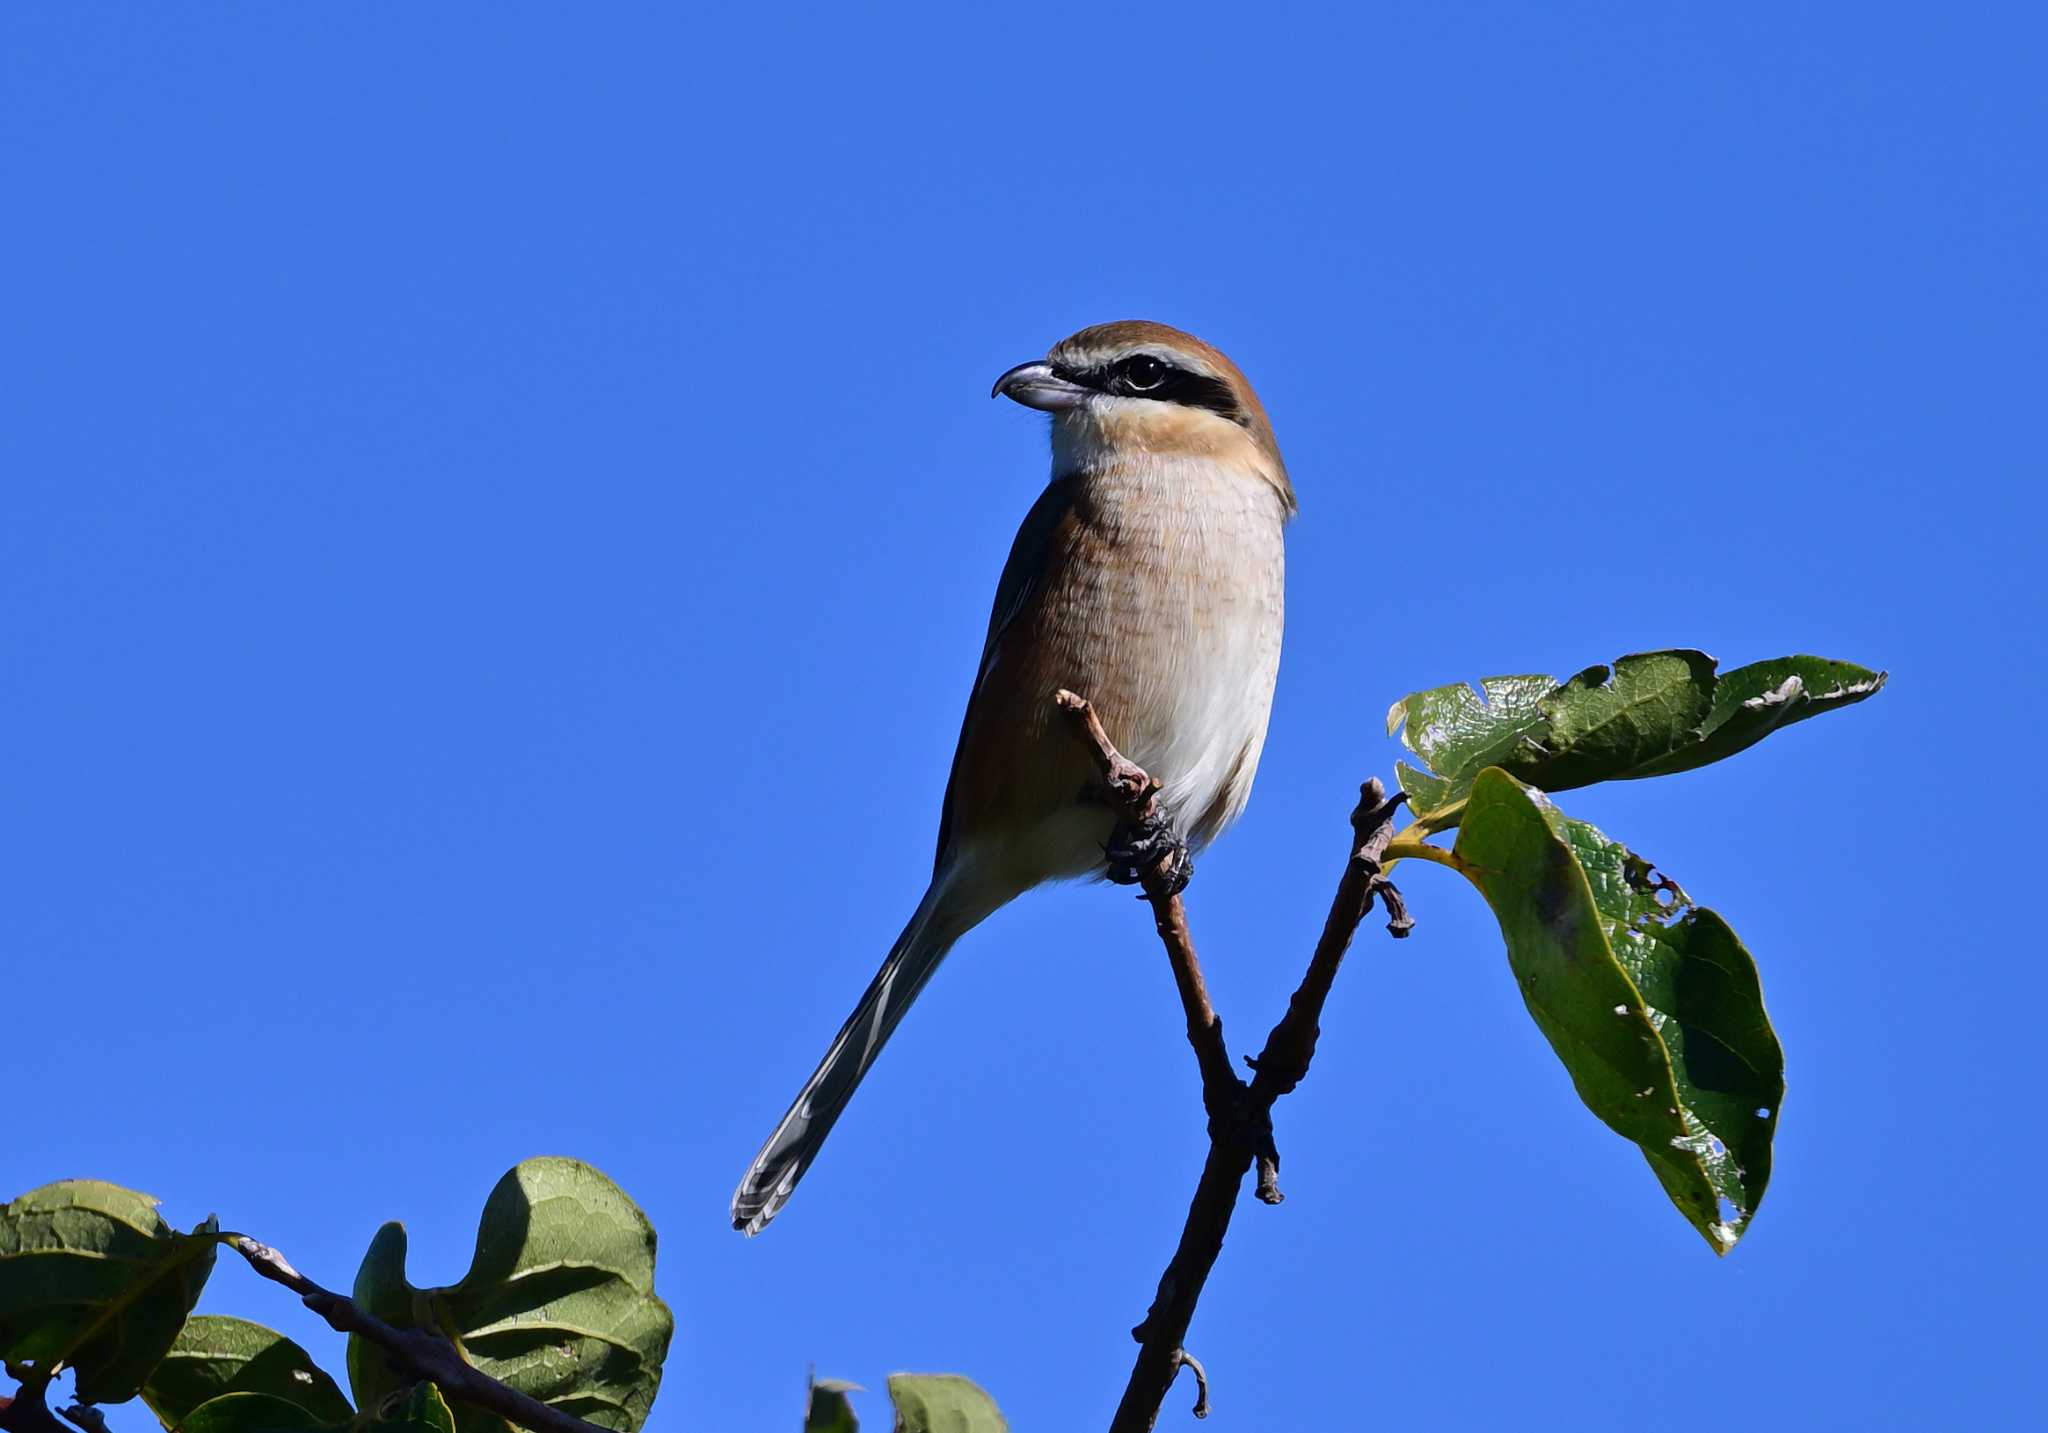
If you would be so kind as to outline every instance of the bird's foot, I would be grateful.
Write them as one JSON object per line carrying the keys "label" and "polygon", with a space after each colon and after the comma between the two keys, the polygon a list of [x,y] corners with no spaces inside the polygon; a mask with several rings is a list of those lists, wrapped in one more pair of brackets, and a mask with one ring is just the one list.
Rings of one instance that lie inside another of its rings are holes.
{"label": "bird's foot", "polygon": [[1193,874],[1194,864],[1189,846],[1166,820],[1155,818],[1137,824],[1119,823],[1104,849],[1107,865],[1106,878],[1114,883],[1128,885],[1141,883],[1148,871],[1157,866],[1165,877],[1168,895],[1176,895],[1186,888]]}

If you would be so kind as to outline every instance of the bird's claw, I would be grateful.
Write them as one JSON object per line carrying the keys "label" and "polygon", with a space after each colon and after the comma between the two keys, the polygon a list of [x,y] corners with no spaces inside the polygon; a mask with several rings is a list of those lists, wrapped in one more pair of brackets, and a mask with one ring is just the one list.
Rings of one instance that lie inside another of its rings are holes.
{"label": "bird's claw", "polygon": [[1140,884],[1156,865],[1165,879],[1167,896],[1177,895],[1189,885],[1194,869],[1192,855],[1185,841],[1163,820],[1154,819],[1137,824],[1119,824],[1103,849],[1107,863],[1106,878],[1113,883],[1127,885]]}

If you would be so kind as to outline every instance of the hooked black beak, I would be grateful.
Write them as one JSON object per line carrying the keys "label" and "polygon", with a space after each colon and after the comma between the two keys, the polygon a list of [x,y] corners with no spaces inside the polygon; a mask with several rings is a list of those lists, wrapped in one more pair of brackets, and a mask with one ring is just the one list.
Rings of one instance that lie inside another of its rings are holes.
{"label": "hooked black beak", "polygon": [[1042,411],[1057,413],[1077,408],[1091,396],[1091,390],[1059,376],[1046,361],[1040,360],[1021,364],[1009,370],[998,379],[991,390],[991,397],[1006,396],[1025,406]]}

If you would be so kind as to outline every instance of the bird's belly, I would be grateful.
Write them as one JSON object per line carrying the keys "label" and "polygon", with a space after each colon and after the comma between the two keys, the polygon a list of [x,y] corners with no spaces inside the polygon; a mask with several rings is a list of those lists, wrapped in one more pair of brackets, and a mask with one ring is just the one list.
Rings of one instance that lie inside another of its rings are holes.
{"label": "bird's belly", "polygon": [[1198,563],[1160,574],[1158,611],[1141,627],[1154,658],[1125,664],[1121,682],[1105,668],[1101,685],[1113,695],[1106,701],[1105,724],[1126,755],[1144,767],[1162,787],[1161,796],[1178,830],[1202,844],[1242,810],[1263,743],[1278,664],[1282,629],[1281,562],[1277,536],[1270,546],[1239,538],[1219,561]]}
{"label": "bird's belly", "polygon": [[[1089,517],[1098,541],[1078,547],[1043,607],[1045,651],[1056,655],[1039,684],[1047,694],[1064,685],[1093,701],[1113,741],[1162,785],[1161,799],[1176,828],[1198,846],[1213,838],[1245,805],[1264,739],[1281,646],[1284,568],[1280,503],[1267,485],[1206,464],[1163,465],[1121,481],[1098,480]],[[1057,874],[1084,874],[1101,866],[1101,845],[1112,822],[1107,813],[1076,798],[1089,779],[1085,756],[1063,723],[1047,722],[1040,740],[1045,767],[1062,774],[1046,792],[1035,858],[1057,868]]]}

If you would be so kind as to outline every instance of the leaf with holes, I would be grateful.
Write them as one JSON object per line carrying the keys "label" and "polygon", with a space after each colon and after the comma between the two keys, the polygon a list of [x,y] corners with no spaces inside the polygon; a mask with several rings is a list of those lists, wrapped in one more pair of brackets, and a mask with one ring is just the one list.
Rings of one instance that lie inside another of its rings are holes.
{"label": "leaf with holes", "polygon": [[150,1374],[140,1393],[144,1401],[167,1426],[174,1426],[202,1404],[232,1393],[260,1393],[301,1406],[320,1423],[346,1423],[355,1413],[331,1377],[295,1342],[264,1326],[227,1316],[197,1314],[187,1321],[164,1358]]}
{"label": "leaf with holes", "polygon": [[[560,1157],[524,1161],[501,1179],[486,1201],[471,1269],[458,1284],[416,1289],[405,1277],[406,1236],[402,1224],[387,1223],[374,1238],[353,1287],[357,1304],[397,1327],[434,1327],[455,1342],[472,1365],[523,1393],[602,1427],[628,1431],[642,1426],[654,1397],[673,1327],[669,1309],[653,1292],[655,1233],[644,1215],[614,1183],[587,1164]],[[403,1384],[379,1350],[352,1336],[347,1356],[351,1387],[359,1406],[370,1407]],[[498,1416],[465,1406],[454,1415],[460,1433],[502,1433],[508,1425]]]}
{"label": "leaf with holes", "polygon": [[888,1378],[888,1388],[895,1407],[897,1433],[1007,1433],[1008,1425],[991,1398],[973,1382],[958,1375],[894,1374]]}
{"label": "leaf with holes", "polygon": [[175,1339],[214,1264],[217,1226],[210,1218],[190,1235],[178,1234],[156,1213],[156,1201],[146,1195],[101,1181],[73,1180],[41,1186],[0,1207],[0,1358],[47,1368],[61,1362],[74,1368],[77,1397],[86,1403],[119,1403],[133,1397]]}
{"label": "leaf with holes", "polygon": [[1523,999],[1587,1106],[1611,1128],[1637,1144],[1675,1205],[1719,1254],[1731,1249],[1752,1218],[1769,1180],[1772,1136],[1783,1093],[1782,1052],[1766,1018],[1755,963],[1728,926],[1644,861],[1588,824],[1566,818],[1536,791],[1494,767],[1475,779],[1454,850],[1463,871],[1485,896],[1500,924]]}
{"label": "leaf with holes", "polygon": [[1881,690],[1889,676],[1851,663],[1810,656],[1792,656],[1746,665],[1718,677],[1708,714],[1702,721],[1698,740],[1628,773],[1633,778],[1668,774],[1710,764],[1745,749],[1785,726],[1861,701]]}
{"label": "leaf with holes", "polygon": [[1458,684],[1411,694],[1389,709],[1387,727],[1428,769],[1399,762],[1396,773],[1418,815],[1431,830],[1456,825],[1456,807],[1481,771],[1495,766],[1544,791],[1561,791],[1608,780],[1638,779],[1691,769],[1731,756],[1784,726],[1863,700],[1883,688],[1887,675],[1849,663],[1808,656],[1791,656],[1752,664],[1717,676],[1715,660],[1690,648],[1626,655],[1612,665],[1587,668],[1562,684],[1542,675],[1489,678],[1474,687]]}

